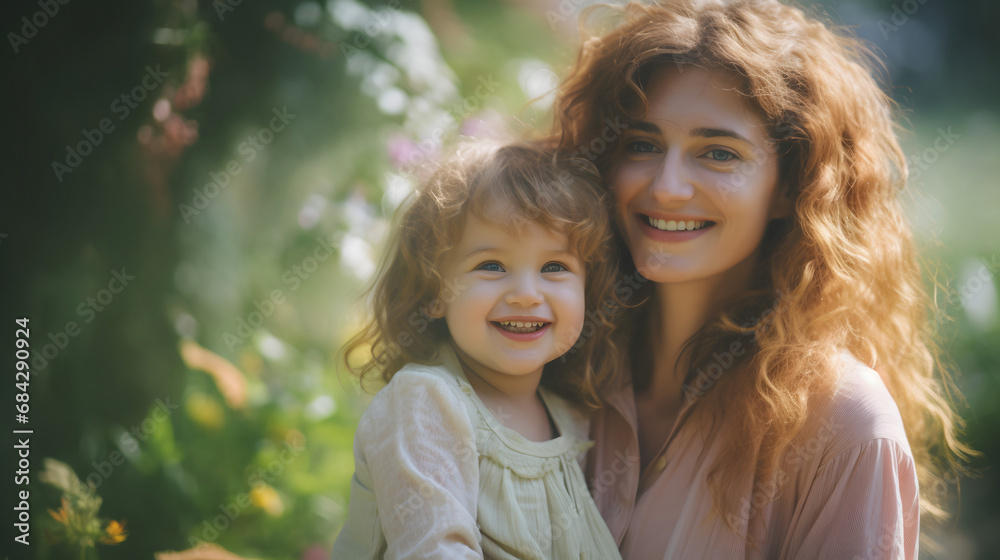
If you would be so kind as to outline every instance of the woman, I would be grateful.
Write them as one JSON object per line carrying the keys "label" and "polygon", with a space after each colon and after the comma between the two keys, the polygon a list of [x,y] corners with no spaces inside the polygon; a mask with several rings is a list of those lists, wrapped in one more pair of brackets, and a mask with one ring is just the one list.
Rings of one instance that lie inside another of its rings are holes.
{"label": "woman", "polygon": [[918,260],[896,196],[906,181],[906,163],[894,134],[891,100],[876,86],[862,45],[775,1],[739,1],[725,5],[672,0],[665,6],[628,5],[621,26],[584,46],[558,96],[556,138],[561,148],[595,160],[616,200],[620,235],[634,267],[623,272],[642,303],[620,318],[630,350],[623,380],[594,419],[588,481],[625,558],[916,558],[921,514],[928,520],[942,517],[946,486],[970,450],[955,438],[961,424],[950,403],[953,386],[938,358],[927,313],[933,303],[922,286]]}

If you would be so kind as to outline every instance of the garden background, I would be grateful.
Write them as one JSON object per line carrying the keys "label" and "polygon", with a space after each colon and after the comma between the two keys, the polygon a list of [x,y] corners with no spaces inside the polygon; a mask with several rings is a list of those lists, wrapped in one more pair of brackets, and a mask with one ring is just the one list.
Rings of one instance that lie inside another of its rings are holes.
{"label": "garden background", "polygon": [[[9,375],[4,395],[2,508],[17,521],[17,491],[30,490],[30,548],[5,535],[3,548],[13,558],[81,558],[67,531],[74,522],[99,541],[83,557],[134,560],[208,541],[248,559],[326,559],[348,505],[354,427],[368,399],[337,367],[337,349],[358,323],[354,306],[376,263],[393,210],[413,186],[404,173],[410,162],[436,154],[435,139],[547,127],[552,89],[579,47],[577,17],[589,0],[479,2],[470,0],[315,1],[34,0],[5,3],[2,9],[4,138],[0,230],[3,338]],[[1000,265],[1000,115],[996,92],[1000,83],[1000,4],[984,0],[845,0],[804,4],[811,12],[852,28],[884,56],[893,88],[909,119],[902,137],[914,186],[904,199],[920,243],[949,291],[939,295],[949,316],[940,331],[960,372],[968,439],[981,452],[979,478],[963,480],[959,514],[937,559],[1000,558],[1000,478],[994,468],[1000,451],[1000,329],[997,282]],[[30,387],[14,385],[18,318],[30,320]],[[30,486],[16,483],[15,429],[30,429]],[[59,463],[49,463],[44,484],[45,457],[64,463],[97,491],[90,496]],[[22,387],[29,390],[27,423],[16,420]]]}

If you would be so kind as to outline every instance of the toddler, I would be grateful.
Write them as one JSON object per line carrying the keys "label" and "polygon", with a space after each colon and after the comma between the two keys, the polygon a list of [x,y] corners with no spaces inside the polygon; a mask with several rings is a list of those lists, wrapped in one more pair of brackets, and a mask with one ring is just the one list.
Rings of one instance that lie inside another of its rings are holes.
{"label": "toddler", "polygon": [[465,146],[439,168],[414,196],[398,224],[391,251],[371,292],[372,314],[363,331],[346,344],[345,357],[362,350],[370,353],[366,364],[348,367],[363,377],[380,372],[387,385],[376,394],[358,426],[354,448],[355,464],[348,518],[334,546],[334,559],[415,558],[568,559],[620,559],[617,547],[587,489],[579,461],[588,445],[586,415],[573,405],[596,405],[598,390],[609,382],[618,355],[609,335],[613,328],[604,310],[616,308],[608,201],[596,170],[585,160],[559,158],[543,148],[527,144]]}

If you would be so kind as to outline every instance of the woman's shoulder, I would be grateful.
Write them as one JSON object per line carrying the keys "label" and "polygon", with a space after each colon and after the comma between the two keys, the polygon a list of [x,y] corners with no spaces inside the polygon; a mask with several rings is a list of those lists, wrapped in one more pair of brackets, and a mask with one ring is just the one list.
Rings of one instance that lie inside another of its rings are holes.
{"label": "woman's shoulder", "polygon": [[846,451],[871,442],[883,441],[897,444],[907,455],[911,455],[902,419],[897,406],[878,373],[845,350],[837,356],[837,382],[832,392],[816,397],[814,413],[810,415],[800,440],[818,439],[825,449],[826,458],[831,459]]}

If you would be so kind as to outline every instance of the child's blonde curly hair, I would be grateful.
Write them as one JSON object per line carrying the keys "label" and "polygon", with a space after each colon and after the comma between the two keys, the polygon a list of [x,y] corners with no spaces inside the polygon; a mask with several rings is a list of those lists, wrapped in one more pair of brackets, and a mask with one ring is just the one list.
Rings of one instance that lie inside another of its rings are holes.
{"label": "child's blonde curly hair", "polygon": [[[598,395],[614,374],[619,354],[612,336],[612,318],[623,305],[615,293],[617,266],[611,241],[613,235],[609,197],[594,166],[589,161],[561,156],[536,144],[518,143],[503,145],[478,142],[464,145],[436,169],[402,209],[389,250],[369,294],[369,314],[361,331],[351,338],[344,347],[344,358],[349,370],[363,379],[379,371],[385,383],[408,362],[425,363],[434,361],[440,344],[451,339],[445,322],[433,319],[428,311],[449,297],[450,287],[440,273],[443,256],[457,244],[470,214],[493,225],[501,219],[525,219],[566,235],[570,245],[585,264],[585,294],[587,317],[579,340],[566,354],[545,366],[542,385],[578,403],[598,406]],[[356,350],[370,353],[360,366],[352,364],[351,356]],[[501,217],[490,211],[500,207],[512,208]],[[503,223],[502,227],[517,227],[515,223]]]}

